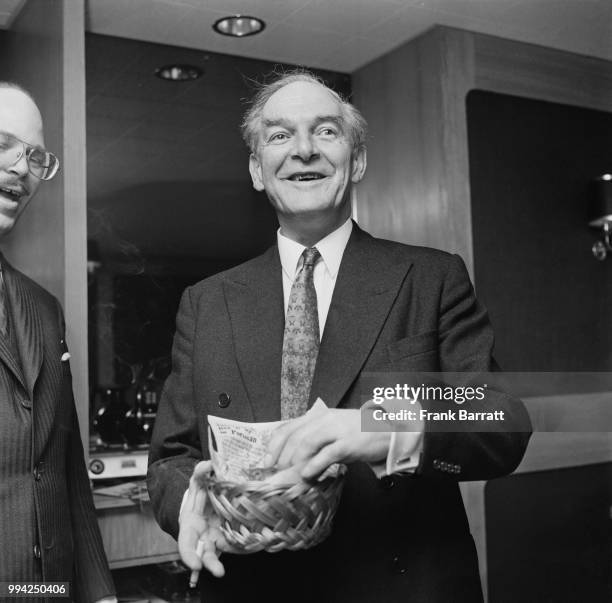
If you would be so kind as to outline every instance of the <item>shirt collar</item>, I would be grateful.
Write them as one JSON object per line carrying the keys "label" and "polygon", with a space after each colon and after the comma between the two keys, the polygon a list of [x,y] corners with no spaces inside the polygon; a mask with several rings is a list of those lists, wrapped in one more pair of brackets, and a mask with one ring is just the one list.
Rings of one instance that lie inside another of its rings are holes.
{"label": "shirt collar", "polygon": [[[352,230],[352,220],[349,218],[344,224],[318,242],[314,245],[318,250],[324,263],[326,269],[331,277],[335,278],[339,269],[343,254],[351,234]],[[279,251],[280,259],[283,270],[289,278],[294,279],[299,266],[298,266],[303,252],[306,247],[288,238],[281,233],[279,228],[277,232],[277,240]]]}

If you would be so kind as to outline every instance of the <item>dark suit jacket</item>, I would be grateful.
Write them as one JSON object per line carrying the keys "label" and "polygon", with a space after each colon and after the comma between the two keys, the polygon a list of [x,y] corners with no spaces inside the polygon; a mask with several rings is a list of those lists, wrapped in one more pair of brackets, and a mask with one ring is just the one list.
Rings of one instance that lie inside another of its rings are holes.
{"label": "dark suit jacket", "polygon": [[[426,424],[423,451],[416,474],[377,480],[368,465],[352,463],[330,538],[310,551],[225,557],[227,576],[221,580],[202,575],[207,601],[237,602],[249,594],[257,600],[306,600],[344,602],[451,601],[477,601],[481,598],[476,557],[456,479],[486,479],[510,473],[521,460],[529,437],[530,423],[522,403],[501,394],[488,399],[486,410],[505,410],[507,418],[504,429],[486,433],[437,433]],[[195,463],[207,454],[206,416],[210,414],[243,421],[268,421],[280,419],[280,374],[284,319],[281,265],[276,246],[260,257],[195,285],[185,292],[179,310],[173,352],[173,371],[167,382],[158,413],[150,455],[149,486],[156,515],[162,528],[177,537],[180,503]],[[462,260],[440,251],[375,239],[355,226],[343,257],[323,335],[313,381],[311,403],[320,396],[328,406],[357,407],[361,404],[359,378],[365,371],[491,371],[493,334],[485,311],[476,299]],[[230,405],[224,408],[218,404],[222,393],[230,396]],[[460,467],[460,474],[449,472],[449,467]]]}
{"label": "dark suit jacket", "polygon": [[[0,498],[2,502],[0,528],[0,581],[25,580],[66,581],[71,583],[73,601],[92,602],[115,592],[105,556],[91,495],[73,396],[69,361],[62,361],[62,355],[66,352],[64,320],[60,305],[56,299],[27,277],[13,268],[0,255],[12,317],[12,330],[17,350],[11,348],[6,338],[0,337],[0,392],[5,413],[15,410],[32,425],[31,437],[23,443],[23,449],[4,450],[0,463]],[[6,425],[0,425],[0,438],[8,442],[15,434],[5,433]],[[29,468],[19,461],[29,457]]]}

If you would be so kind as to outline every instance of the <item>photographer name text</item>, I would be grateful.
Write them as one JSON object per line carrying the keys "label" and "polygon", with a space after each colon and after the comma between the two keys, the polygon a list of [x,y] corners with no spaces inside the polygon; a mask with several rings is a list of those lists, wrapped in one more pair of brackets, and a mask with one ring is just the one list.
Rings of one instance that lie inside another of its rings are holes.
{"label": "photographer name text", "polygon": [[432,411],[424,409],[415,410],[407,409],[403,409],[395,411],[387,411],[381,408],[375,408],[372,414],[373,419],[377,421],[432,421],[436,422],[451,421],[504,421],[504,411],[500,410],[486,412],[468,411],[467,409],[436,411]]}

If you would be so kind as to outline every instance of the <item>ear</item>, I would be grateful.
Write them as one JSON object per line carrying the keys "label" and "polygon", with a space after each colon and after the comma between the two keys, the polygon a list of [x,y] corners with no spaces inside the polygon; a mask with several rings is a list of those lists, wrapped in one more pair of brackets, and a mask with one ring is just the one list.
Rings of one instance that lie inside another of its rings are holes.
{"label": "ear", "polygon": [[249,158],[249,169],[254,189],[258,191],[263,191],[264,187],[262,175],[262,170],[260,162],[256,155],[252,152]]}
{"label": "ear", "polygon": [[360,182],[364,175],[366,170],[367,164],[367,153],[365,147],[361,147],[355,151],[353,155],[352,164],[351,180],[354,184]]}

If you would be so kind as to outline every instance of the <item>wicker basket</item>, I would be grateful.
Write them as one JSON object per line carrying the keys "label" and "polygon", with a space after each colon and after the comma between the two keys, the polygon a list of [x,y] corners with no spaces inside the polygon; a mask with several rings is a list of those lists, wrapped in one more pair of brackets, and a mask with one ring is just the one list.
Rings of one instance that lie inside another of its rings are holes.
{"label": "wicker basket", "polygon": [[337,477],[330,477],[311,484],[301,482],[288,486],[271,485],[256,480],[240,484],[217,480],[213,473],[207,478],[207,490],[214,509],[221,520],[221,530],[230,545],[250,553],[261,551],[276,552],[283,550],[300,550],[310,548],[323,541],[329,534],[341,494],[346,467],[342,465]]}

